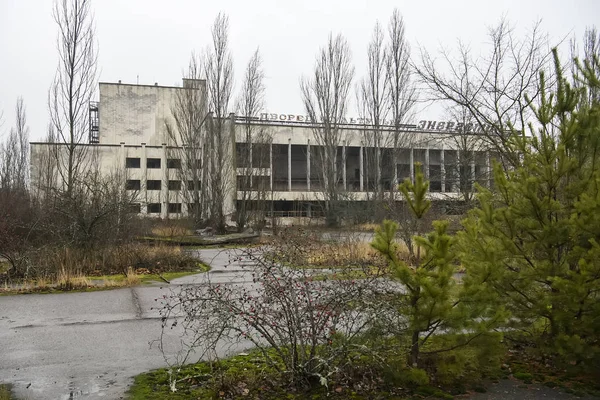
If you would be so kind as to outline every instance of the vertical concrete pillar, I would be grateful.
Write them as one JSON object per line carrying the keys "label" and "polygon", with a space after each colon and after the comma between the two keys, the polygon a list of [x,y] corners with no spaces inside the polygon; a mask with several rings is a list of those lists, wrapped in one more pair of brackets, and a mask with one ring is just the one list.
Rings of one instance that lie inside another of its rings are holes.
{"label": "vertical concrete pillar", "polygon": [[127,176],[129,171],[125,168],[126,159],[125,142],[120,142],[119,163],[119,170],[117,171],[120,175],[120,179],[121,179],[123,185],[125,185],[127,178],[128,180],[128,176]]}
{"label": "vertical concrete pillar", "polygon": [[205,177],[206,177],[206,171],[208,167],[208,163],[205,156],[205,146],[200,147],[201,166],[200,177],[200,181],[198,182],[199,188],[194,188],[194,190],[198,190],[200,198],[200,203],[204,205],[203,209],[201,211],[201,217],[206,217],[207,209],[204,203],[206,192],[206,185],[207,185]]}
{"label": "vertical concrete pillar", "polygon": [[491,162],[490,156],[490,152],[488,149],[486,152],[486,187],[491,188],[492,177]]}
{"label": "vertical concrete pillar", "polygon": [[414,160],[414,148],[412,147],[411,146],[409,155],[410,171],[410,180],[414,182],[415,175]]}
{"label": "vertical concrete pillar", "polygon": [[363,147],[362,145],[359,149],[359,188],[361,192],[364,191],[364,175],[363,177],[364,171],[363,151]]}
{"label": "vertical concrete pillar", "polygon": [[442,147],[440,153],[440,172],[441,178],[440,176],[441,182],[441,192],[445,192],[445,184],[446,180],[445,173],[445,159],[444,155],[445,151],[442,144]]}
{"label": "vertical concrete pillar", "polygon": [[308,140],[307,143],[307,163],[306,167],[307,175],[307,191],[311,191],[311,151],[310,140]]}
{"label": "vertical concrete pillar", "polygon": [[[249,146],[249,165],[250,177],[249,182],[250,188],[252,191],[253,185],[254,168],[253,163],[253,146],[251,142],[246,144]],[[236,173],[236,180],[237,178],[237,171]],[[234,144],[235,146],[235,142],[234,140]],[[236,194],[236,198],[237,200],[237,196]],[[232,153],[235,154],[235,152]],[[236,184],[237,186],[237,181]]]}
{"label": "vertical concrete pillar", "polygon": [[140,204],[141,202],[140,211],[143,214],[147,214],[147,206],[148,202],[147,191],[147,164],[146,143],[141,143],[140,165],[141,169],[140,178]]}
{"label": "vertical concrete pillar", "polygon": [[453,180],[452,192],[456,193],[460,192],[460,188],[461,174],[460,175],[461,161],[460,150],[456,150],[456,158],[455,175],[456,179]]}
{"label": "vertical concrete pillar", "polygon": [[476,166],[475,164],[476,152],[474,151],[471,152],[470,173],[470,181],[468,186],[468,190],[473,190],[474,183],[476,179]]}
{"label": "vertical concrete pillar", "polygon": [[291,139],[292,138],[288,139],[288,166],[287,164],[288,170],[288,191],[292,192],[292,180],[291,175],[292,177],[291,171],[292,171],[291,167],[292,157],[292,150]]}
{"label": "vertical concrete pillar", "polygon": [[397,192],[398,188],[398,159],[397,155],[398,153],[398,149],[394,147],[392,150],[392,154],[393,174],[392,190],[394,198],[395,200],[395,192]]}
{"label": "vertical concrete pillar", "polygon": [[346,140],[343,141],[342,154],[342,158],[343,172],[342,170],[343,178],[343,190],[347,192],[347,168],[346,161],[347,155],[346,153],[347,149],[346,144]]}
{"label": "vertical concrete pillar", "polygon": [[160,193],[161,211],[161,218],[166,218],[168,215],[168,206],[169,200],[168,181],[167,156],[167,147],[166,143],[162,143],[161,162],[161,189]]}
{"label": "vertical concrete pillar", "polygon": [[379,191],[381,191],[383,187],[382,184],[382,165],[383,167],[382,160],[382,150],[383,149],[379,148],[375,150],[377,151],[376,155],[376,180],[377,180],[376,184]]}
{"label": "vertical concrete pillar", "polygon": [[269,166],[270,184],[270,190],[273,191],[273,145],[271,142],[269,150]]}
{"label": "vertical concrete pillar", "polygon": [[424,171],[425,177],[426,179],[430,179],[430,150],[428,146],[425,151],[425,160]]}

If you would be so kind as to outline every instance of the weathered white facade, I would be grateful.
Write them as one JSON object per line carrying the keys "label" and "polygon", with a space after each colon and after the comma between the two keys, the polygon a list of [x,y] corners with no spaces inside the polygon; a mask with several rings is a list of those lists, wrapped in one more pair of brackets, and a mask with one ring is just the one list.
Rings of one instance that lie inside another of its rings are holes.
{"label": "weathered white facade", "polygon": [[[100,83],[99,102],[90,110],[90,142],[82,145],[86,148],[87,156],[105,174],[118,172],[127,189],[137,192],[140,213],[163,217],[185,215],[189,205],[180,193],[189,183],[178,171],[181,167],[180,153],[167,133],[167,124],[174,128],[173,109],[180,87],[124,84],[120,83]],[[373,157],[374,147],[369,138],[374,132],[367,125],[343,125],[342,140],[339,147],[340,190],[348,194],[347,198],[356,201],[366,201],[376,185],[400,201],[399,193],[393,193],[397,183],[414,176],[414,164],[419,161],[431,183],[431,198],[456,198],[461,187],[459,165],[463,152],[459,151],[454,136],[444,129],[427,129],[409,125],[401,132],[395,157],[391,157],[392,127],[382,127],[383,143],[376,152],[386,160],[384,171],[374,171],[370,168],[367,153]],[[236,165],[236,158],[232,156],[226,179],[231,183],[224,207],[227,215],[235,212],[236,201],[243,199],[250,187],[240,187],[240,177],[245,175],[260,176],[268,191],[268,200],[276,203],[275,210],[290,212],[299,203],[315,204],[324,199],[316,153],[319,147],[315,134],[316,125],[308,122],[271,121],[257,118],[250,121],[231,115],[226,122],[231,138],[227,151],[234,155],[236,149],[247,145],[245,141],[248,123],[268,136],[268,158],[259,165]],[[489,184],[490,153],[478,148],[471,156],[468,168],[472,181]],[[43,160],[52,145],[45,143],[31,143],[31,174],[33,186],[40,183],[44,165]],[[184,86],[204,87],[205,81],[184,81]],[[302,215],[310,215],[310,206],[302,208]],[[208,185],[208,179],[203,175],[202,185]]]}

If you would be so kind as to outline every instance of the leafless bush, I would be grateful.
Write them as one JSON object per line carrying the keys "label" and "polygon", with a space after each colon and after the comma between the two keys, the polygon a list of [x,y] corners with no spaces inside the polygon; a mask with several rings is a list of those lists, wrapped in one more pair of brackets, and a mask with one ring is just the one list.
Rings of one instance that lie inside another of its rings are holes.
{"label": "leafless bush", "polygon": [[182,350],[174,360],[170,358],[172,389],[176,389],[177,373],[181,363],[189,362],[192,354],[208,357],[217,354],[217,349],[227,345],[251,344],[261,351],[266,363],[276,370],[287,383],[296,387],[318,382],[325,385],[352,346],[356,345],[354,340],[369,328],[378,308],[374,301],[380,280],[372,278],[342,281],[319,279],[314,269],[294,268],[294,260],[306,260],[309,256],[306,251],[311,238],[307,235],[290,235],[278,239],[268,247],[236,252],[231,262],[239,262],[252,282],[224,284],[212,282],[209,277],[205,284],[187,287],[173,292],[163,299],[160,310],[163,323],[163,333],[158,346],[164,351],[165,339],[173,329],[181,329]]}

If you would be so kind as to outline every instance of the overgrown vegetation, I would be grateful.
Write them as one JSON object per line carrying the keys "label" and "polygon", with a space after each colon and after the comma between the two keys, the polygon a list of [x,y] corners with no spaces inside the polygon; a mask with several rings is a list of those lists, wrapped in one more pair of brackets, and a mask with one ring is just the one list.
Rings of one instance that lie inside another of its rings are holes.
{"label": "overgrown vegetation", "polygon": [[[396,244],[397,223],[388,220],[377,230],[371,247],[384,257],[380,258],[353,243],[323,243],[302,230],[284,233],[267,246],[240,254],[253,278],[252,285],[207,283],[201,287],[186,288],[167,297],[162,305],[163,333],[174,332],[184,345],[175,358],[166,357],[170,367],[138,377],[131,393],[134,398],[186,398],[321,398],[402,398],[408,396],[449,398],[470,389],[481,391],[483,379],[497,379],[511,374],[525,383],[538,382],[579,394],[596,394],[599,373],[600,227],[600,103],[586,93],[600,88],[598,57],[579,64],[571,82],[565,78],[555,52],[556,88],[547,90],[543,73],[540,100],[531,110],[536,119],[526,132],[508,124],[505,143],[519,162],[508,170],[495,163],[493,187],[477,187],[477,204],[454,237],[448,233],[446,220],[429,224],[424,218],[431,206],[427,195],[429,184],[417,165],[415,181],[406,180],[399,188],[413,215],[414,234],[408,248]],[[364,275],[363,279],[338,280],[322,278],[324,268],[342,274],[383,263],[389,275]],[[218,349],[241,344],[256,347],[250,354],[221,360]],[[199,358],[207,361],[184,365]]]}

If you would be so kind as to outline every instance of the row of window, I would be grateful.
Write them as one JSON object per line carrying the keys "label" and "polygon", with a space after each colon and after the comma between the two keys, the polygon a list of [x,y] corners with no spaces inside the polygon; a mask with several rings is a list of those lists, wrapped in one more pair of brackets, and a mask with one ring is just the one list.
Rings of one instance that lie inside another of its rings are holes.
{"label": "row of window", "polygon": [[[146,180],[146,190],[162,190],[162,180]],[[126,190],[141,190],[141,180],[126,180]],[[182,181],[178,180],[168,180],[168,190],[181,190],[182,186]],[[194,181],[187,181],[187,190],[195,190]]]}
{"label": "row of window", "polygon": [[[162,203],[147,203],[147,213],[152,214],[160,214],[162,210]],[[168,203],[167,207],[168,213],[182,213],[182,203]],[[130,205],[130,212],[135,213],[141,213],[141,204],[136,203]],[[193,212],[195,208],[195,204],[191,202],[188,206],[188,212]]]}
{"label": "row of window", "polygon": [[[149,169],[161,169],[161,158],[146,158],[146,167]],[[126,160],[126,167],[131,169],[136,168],[140,168],[141,163],[140,158],[129,158],[129,156]],[[167,159],[167,168],[174,169],[181,169],[181,159]]]}

